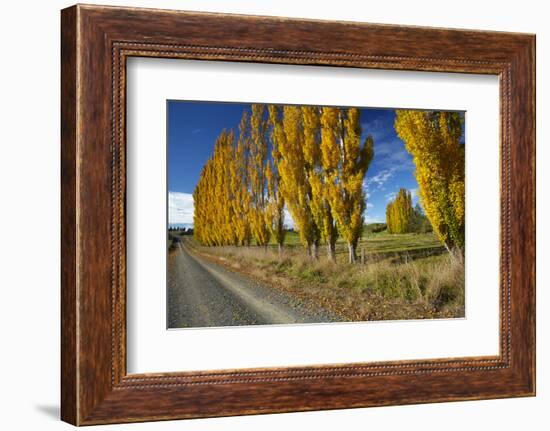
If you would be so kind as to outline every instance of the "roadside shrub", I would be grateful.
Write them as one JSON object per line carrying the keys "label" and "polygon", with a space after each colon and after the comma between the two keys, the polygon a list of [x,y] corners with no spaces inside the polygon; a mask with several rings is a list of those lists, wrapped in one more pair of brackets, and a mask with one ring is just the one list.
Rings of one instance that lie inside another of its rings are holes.
{"label": "roadside shrub", "polygon": [[293,260],[287,257],[277,262],[277,263],[275,267],[275,272],[278,274],[283,274],[289,272],[293,265]]}
{"label": "roadside shrub", "polygon": [[464,315],[464,266],[461,261],[445,256],[445,260],[440,266],[438,271],[433,271],[428,283],[425,296],[431,305],[438,311],[446,310],[452,313],[457,312]]}

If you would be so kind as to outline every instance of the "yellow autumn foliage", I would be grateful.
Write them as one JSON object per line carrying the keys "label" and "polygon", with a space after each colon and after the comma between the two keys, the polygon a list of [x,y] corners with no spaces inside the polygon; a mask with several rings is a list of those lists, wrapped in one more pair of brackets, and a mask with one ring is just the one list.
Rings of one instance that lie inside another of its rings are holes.
{"label": "yellow autumn foliage", "polygon": [[194,235],[204,245],[249,245],[253,237],[257,245],[266,245],[272,236],[279,246],[283,247],[285,235],[284,215],[287,208],[291,215],[302,242],[313,257],[317,257],[319,243],[325,242],[329,259],[335,260],[335,243],[339,234],[347,241],[350,252],[350,261],[354,261],[357,243],[362,231],[366,200],[362,184],[373,154],[373,140],[369,137],[361,144],[360,110],[353,108],[349,109],[305,106],[267,106],[256,104],[242,115],[237,140],[232,131],[223,131],[217,138],[212,155],[203,168],[194,193]]}
{"label": "yellow autumn foliage", "polygon": [[420,200],[427,216],[435,232],[444,245],[450,250],[457,248],[463,251],[465,236],[465,147],[460,141],[462,133],[462,124],[463,118],[460,113],[404,110],[396,110],[395,129],[399,137],[404,141],[406,148],[413,156],[413,160],[416,168],[415,175],[419,188]]}
{"label": "yellow autumn foliage", "polygon": [[348,245],[350,263],[355,262],[357,244],[362,232],[366,202],[366,197],[363,187],[363,183],[367,170],[374,155],[374,146],[372,137],[368,136],[362,145],[361,140],[360,110],[356,108],[341,109],[336,113],[333,108],[323,108],[322,123],[324,128],[323,135],[324,140],[322,147],[323,157],[328,178],[326,186],[326,191],[332,214],[337,224],[339,234],[344,238]]}
{"label": "yellow autumn foliage", "polygon": [[233,132],[222,131],[216,142],[213,155],[204,166],[200,179],[193,194],[195,207],[194,222],[195,235],[200,241],[208,245],[222,245],[235,242],[235,234],[230,224],[234,218],[234,210],[232,203],[231,182],[225,180],[231,175],[230,162],[233,153],[234,137]]}
{"label": "yellow autumn foliage", "polygon": [[250,119],[250,133],[248,167],[248,171],[250,198],[249,216],[251,225],[251,231],[256,241],[257,245],[267,245],[270,238],[270,231],[266,223],[265,218],[266,210],[268,201],[267,196],[267,180],[266,173],[268,157],[268,150],[266,138],[267,122],[264,116],[265,109],[265,105],[254,104],[251,109],[252,111]]}
{"label": "yellow autumn foliage", "polygon": [[[332,215],[326,191],[327,175],[327,171],[323,168],[321,156],[322,155],[321,148],[322,137],[320,115],[321,117],[321,108],[313,106],[301,106],[302,114],[304,141],[303,151],[304,153],[305,170],[311,193],[310,200],[311,214],[316,227],[320,241],[324,242],[327,246],[327,254],[330,260],[335,261],[335,246],[338,234],[335,222]],[[314,256],[317,256],[317,244],[314,242]]]}
{"label": "yellow autumn foliage", "polygon": [[411,193],[408,190],[401,188],[394,199],[390,202],[388,204],[386,208],[386,222],[388,233],[394,234],[400,234],[410,232],[411,222],[413,215],[413,210]]}
{"label": "yellow autumn foliage", "polygon": [[304,136],[302,124],[302,112],[300,107],[286,105],[282,107],[280,115],[272,115],[275,138],[277,142],[280,155],[279,169],[280,179],[279,186],[286,205],[298,230],[302,242],[310,252],[319,238],[319,234],[312,215],[310,202],[311,198],[311,189],[305,167]]}
{"label": "yellow autumn foliage", "polygon": [[271,145],[271,161],[269,161],[266,169],[266,173],[268,192],[268,201],[266,207],[265,222],[272,235],[279,247],[279,252],[282,252],[286,233],[284,223],[285,221],[284,216],[285,200],[280,185],[279,165],[281,158],[276,132],[276,125],[278,121],[278,117],[277,108],[273,105],[269,105],[268,108]]}

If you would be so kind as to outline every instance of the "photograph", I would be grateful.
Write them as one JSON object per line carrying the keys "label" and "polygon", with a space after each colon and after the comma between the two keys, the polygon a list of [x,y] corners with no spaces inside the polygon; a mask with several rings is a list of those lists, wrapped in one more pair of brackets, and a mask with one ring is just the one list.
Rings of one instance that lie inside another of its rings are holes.
{"label": "photograph", "polygon": [[[381,4],[348,1],[316,3],[281,0],[261,2],[187,2],[183,11],[163,2],[119,0],[102,5],[37,2],[31,14],[17,2],[6,4],[7,54],[5,104],[13,115],[0,130],[6,136],[4,217],[6,307],[2,313],[9,354],[5,355],[10,405],[4,429],[65,429],[71,426],[118,425],[122,429],[224,429],[253,430],[363,428],[441,430],[441,424],[459,431],[479,427],[480,416],[500,431],[547,423],[550,373],[544,372],[545,304],[539,301],[550,235],[544,233],[548,193],[536,194],[550,179],[550,170],[536,140],[544,131],[550,103],[535,89],[548,86],[544,55],[550,46],[550,27],[541,2],[527,1],[496,10],[497,2],[462,2],[450,12],[440,2]],[[40,231],[33,258],[26,236],[32,226]]]}
{"label": "photograph", "polygon": [[167,329],[188,328],[453,318],[465,318],[465,112],[428,110],[167,100]]}

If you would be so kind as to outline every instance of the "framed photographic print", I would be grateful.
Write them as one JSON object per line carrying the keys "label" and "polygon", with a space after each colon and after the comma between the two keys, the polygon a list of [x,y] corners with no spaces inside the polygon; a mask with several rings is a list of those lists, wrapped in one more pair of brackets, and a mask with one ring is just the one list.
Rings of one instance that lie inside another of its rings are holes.
{"label": "framed photographic print", "polygon": [[535,394],[535,53],[534,35],[80,5],[62,10],[62,420],[80,425],[526,396]]}

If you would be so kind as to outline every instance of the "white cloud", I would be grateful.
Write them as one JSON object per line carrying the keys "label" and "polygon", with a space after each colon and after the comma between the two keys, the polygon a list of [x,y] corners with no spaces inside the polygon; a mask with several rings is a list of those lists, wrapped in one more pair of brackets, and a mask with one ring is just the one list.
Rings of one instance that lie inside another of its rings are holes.
{"label": "white cloud", "polygon": [[[418,197],[418,188],[407,189],[410,192],[412,201],[414,202]],[[397,192],[393,191],[386,194],[385,195],[386,198],[388,202],[395,199],[397,195]]]}
{"label": "white cloud", "polygon": [[284,212],[284,226],[288,229],[295,229],[295,227],[296,227],[292,217],[289,211],[285,205]]}
{"label": "white cloud", "polygon": [[365,224],[376,223],[384,223],[385,221],[384,219],[376,216],[371,216],[367,215],[366,217],[365,215],[364,222]]}
{"label": "white cloud", "polygon": [[371,194],[369,188],[369,182],[367,178],[364,178],[363,183],[363,190],[365,194],[366,199],[370,198]]}
{"label": "white cloud", "polygon": [[194,207],[194,203],[192,194],[187,193],[175,192],[169,191],[168,198],[168,210],[169,214],[168,217],[170,225],[177,224],[193,224]]}
{"label": "white cloud", "polygon": [[368,202],[366,204],[366,208],[369,209],[374,207],[374,205],[372,203]]}
{"label": "white cloud", "polygon": [[384,186],[386,182],[392,178],[395,172],[395,169],[385,169],[380,171],[379,173],[372,177],[367,178],[366,182],[366,186],[369,188],[371,185],[373,190],[384,190]]}

